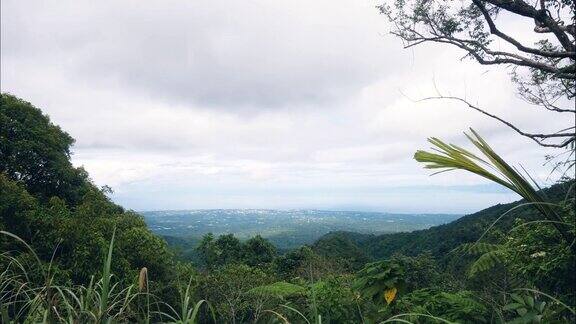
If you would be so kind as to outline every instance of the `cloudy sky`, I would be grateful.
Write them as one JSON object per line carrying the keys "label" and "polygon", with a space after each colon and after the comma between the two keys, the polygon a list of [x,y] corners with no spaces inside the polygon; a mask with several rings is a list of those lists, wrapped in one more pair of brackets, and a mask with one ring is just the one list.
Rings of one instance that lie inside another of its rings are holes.
{"label": "cloudy sky", "polygon": [[[390,27],[371,1],[165,1],[39,1],[2,0],[1,7],[1,89],[30,101],[75,138],[73,164],[86,167],[97,185],[109,184],[115,191],[113,199],[125,207],[137,210],[213,208],[301,208],[373,210],[396,212],[472,212],[496,203],[514,200],[518,197],[485,181],[463,173],[446,173],[432,177],[411,158],[415,150],[428,147],[426,137],[434,136],[467,146],[461,131],[473,126],[510,162],[523,164],[546,185],[549,169],[542,167],[546,151],[493,121],[452,102],[440,101],[415,103],[415,99],[435,94],[435,85],[442,93],[462,96],[530,130],[542,131],[561,128],[563,120],[542,121],[545,117],[517,97],[504,67],[487,68],[462,59],[462,52],[436,46],[424,46],[405,51],[400,41],[389,34]],[[508,28],[519,28],[512,22]]]}

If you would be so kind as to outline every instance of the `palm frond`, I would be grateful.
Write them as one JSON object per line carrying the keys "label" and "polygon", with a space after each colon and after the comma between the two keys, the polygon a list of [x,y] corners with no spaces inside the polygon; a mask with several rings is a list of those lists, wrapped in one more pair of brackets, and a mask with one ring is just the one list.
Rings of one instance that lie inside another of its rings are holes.
{"label": "palm frond", "polygon": [[464,133],[470,141],[482,154],[485,158],[482,158],[465,149],[453,144],[447,144],[437,138],[430,138],[429,141],[433,146],[432,150],[436,153],[419,150],[414,155],[415,160],[425,164],[425,168],[430,169],[439,169],[440,171],[463,170],[476,174],[484,178],[501,185],[517,193],[528,202],[533,203],[536,209],[548,220],[556,222],[552,223],[567,242],[572,243],[574,240],[573,235],[567,230],[566,226],[560,224],[563,220],[546,202],[544,198],[517,169],[511,166],[491,148],[485,140],[476,132],[470,128],[470,134]]}

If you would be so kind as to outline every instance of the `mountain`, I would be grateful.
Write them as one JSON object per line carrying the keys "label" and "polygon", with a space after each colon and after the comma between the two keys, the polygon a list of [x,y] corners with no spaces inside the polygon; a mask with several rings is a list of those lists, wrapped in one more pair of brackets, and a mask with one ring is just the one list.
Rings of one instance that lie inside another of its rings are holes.
{"label": "mountain", "polygon": [[[476,241],[500,216],[501,218],[488,233],[493,234],[499,232],[505,232],[513,227],[515,219],[533,220],[539,216],[533,207],[524,205],[524,199],[515,202],[506,204],[499,204],[460,218],[449,223],[425,229],[408,232],[373,235],[342,231],[329,233],[317,241],[316,245],[327,246],[340,244],[341,248],[332,247],[330,251],[345,249],[359,249],[367,256],[376,259],[388,258],[397,253],[412,256],[427,252],[440,259],[455,248],[462,244]],[[542,191],[543,195],[553,202],[563,201],[574,182],[556,184]],[[341,257],[348,258],[348,252]],[[333,252],[326,255],[334,256]]]}
{"label": "mountain", "polygon": [[346,232],[346,235],[339,235],[343,232],[334,232],[326,235],[319,239],[312,245],[312,249],[317,253],[331,260],[341,260],[344,264],[345,268],[355,270],[360,268],[368,262],[372,261],[372,258],[363,250],[359,246],[359,238],[369,238],[375,236],[372,234],[363,234],[350,232]]}

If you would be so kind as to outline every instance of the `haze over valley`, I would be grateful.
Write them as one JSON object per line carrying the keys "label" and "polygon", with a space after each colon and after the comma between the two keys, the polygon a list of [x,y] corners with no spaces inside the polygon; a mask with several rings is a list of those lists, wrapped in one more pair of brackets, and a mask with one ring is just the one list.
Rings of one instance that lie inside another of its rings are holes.
{"label": "haze over valley", "polygon": [[399,214],[375,212],[341,211],[306,210],[241,209],[215,209],[211,210],[153,211],[141,212],[151,230],[158,235],[182,238],[194,243],[200,240],[203,235],[211,232],[215,235],[232,234],[241,239],[246,239],[258,235],[268,239],[280,249],[289,249],[312,243],[325,234],[336,231],[350,231],[368,234],[379,234],[410,231],[428,228],[432,226],[443,224],[456,219],[461,215],[449,214]]}

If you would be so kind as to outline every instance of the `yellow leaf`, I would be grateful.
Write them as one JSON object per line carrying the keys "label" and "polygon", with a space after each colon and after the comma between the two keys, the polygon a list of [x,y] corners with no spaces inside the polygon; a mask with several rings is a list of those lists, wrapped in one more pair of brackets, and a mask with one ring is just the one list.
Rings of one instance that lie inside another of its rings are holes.
{"label": "yellow leaf", "polygon": [[393,287],[392,288],[385,290],[384,295],[385,301],[386,299],[387,304],[389,304],[395,299],[397,292],[397,288]]}

